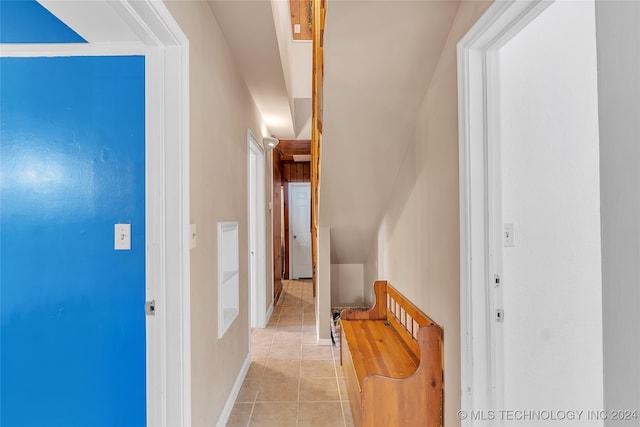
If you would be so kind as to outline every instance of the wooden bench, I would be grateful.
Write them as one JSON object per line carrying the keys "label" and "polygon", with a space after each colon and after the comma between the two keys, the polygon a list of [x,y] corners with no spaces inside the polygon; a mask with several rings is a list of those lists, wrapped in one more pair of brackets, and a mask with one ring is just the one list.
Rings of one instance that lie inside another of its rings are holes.
{"label": "wooden bench", "polygon": [[385,281],[376,281],[374,287],[376,302],[369,311],[346,309],[341,312],[341,361],[355,425],[360,426],[411,426],[440,427],[443,423],[442,331],[440,327]]}

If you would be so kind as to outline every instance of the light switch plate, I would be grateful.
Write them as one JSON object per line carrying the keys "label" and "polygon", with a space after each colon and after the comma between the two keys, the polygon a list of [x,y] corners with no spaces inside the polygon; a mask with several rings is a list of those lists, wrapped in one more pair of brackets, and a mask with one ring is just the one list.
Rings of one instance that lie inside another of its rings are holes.
{"label": "light switch plate", "polygon": [[131,224],[115,224],[114,229],[114,246],[115,250],[131,250]]}

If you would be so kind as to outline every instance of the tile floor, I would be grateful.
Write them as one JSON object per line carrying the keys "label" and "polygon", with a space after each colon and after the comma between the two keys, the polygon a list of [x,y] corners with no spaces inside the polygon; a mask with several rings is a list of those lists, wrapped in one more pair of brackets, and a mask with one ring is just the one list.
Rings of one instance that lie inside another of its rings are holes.
{"label": "tile floor", "polygon": [[227,426],[261,426],[284,427],[292,426],[307,427],[317,426],[328,427],[347,427],[353,424],[338,352],[336,347],[316,345],[315,311],[310,281],[283,281],[283,293],[266,328],[252,330],[252,362],[229,419]]}

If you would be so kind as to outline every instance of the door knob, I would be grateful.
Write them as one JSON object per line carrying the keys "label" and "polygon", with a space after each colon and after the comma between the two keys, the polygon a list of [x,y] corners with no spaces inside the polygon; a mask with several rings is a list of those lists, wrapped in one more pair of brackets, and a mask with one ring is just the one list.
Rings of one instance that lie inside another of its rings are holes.
{"label": "door knob", "polygon": [[294,235],[293,238],[296,239],[297,237],[298,236]]}

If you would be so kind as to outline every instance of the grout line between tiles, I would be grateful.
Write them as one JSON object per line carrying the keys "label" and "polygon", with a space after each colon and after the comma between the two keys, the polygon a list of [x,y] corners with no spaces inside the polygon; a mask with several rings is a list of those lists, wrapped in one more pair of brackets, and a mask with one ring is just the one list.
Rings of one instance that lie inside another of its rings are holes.
{"label": "grout line between tiles", "polygon": [[298,385],[297,402],[296,406],[297,410],[296,415],[296,425],[300,424],[299,423],[300,417],[300,401],[301,385],[301,381],[302,359],[302,334],[301,332],[300,345],[300,358],[298,362]]}
{"label": "grout line between tiles", "polygon": [[[252,404],[252,405],[249,417],[247,421],[247,427],[249,427],[250,426],[253,415],[253,414],[255,407],[255,398],[254,401]],[[257,398],[257,393],[256,396]],[[344,417],[344,414],[343,415]]]}

